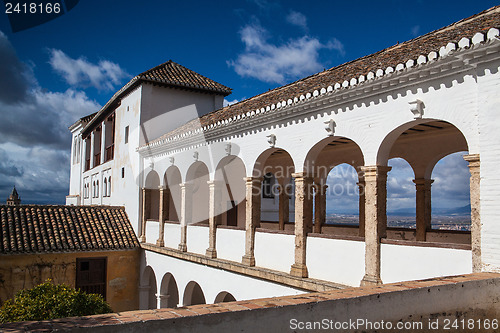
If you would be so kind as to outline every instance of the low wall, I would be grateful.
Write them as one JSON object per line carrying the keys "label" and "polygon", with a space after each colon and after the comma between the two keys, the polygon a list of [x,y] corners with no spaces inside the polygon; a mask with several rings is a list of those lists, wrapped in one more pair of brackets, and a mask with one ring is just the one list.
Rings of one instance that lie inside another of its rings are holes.
{"label": "low wall", "polygon": [[[14,323],[0,326],[0,330],[11,332],[20,332],[44,329],[48,331],[61,329],[82,332],[163,332],[167,331],[190,332],[306,332],[322,329],[326,331],[343,332],[464,332],[498,332],[498,317],[500,313],[500,274],[490,273],[477,273],[470,275],[384,285],[373,287],[352,288],[326,292],[255,300],[191,306],[183,308],[136,311],[113,314],[39,322]],[[458,329],[454,329],[452,325],[457,325]]]}
{"label": "low wall", "polygon": [[133,250],[111,251],[86,251],[37,254],[9,255],[0,255],[0,304],[7,299],[13,298],[16,292],[22,289],[29,289],[41,283],[50,278],[56,284],[63,283],[75,288],[76,276],[76,259],[81,258],[107,258],[106,299],[114,311],[125,311],[139,308],[139,302],[137,288],[139,281],[140,248]]}

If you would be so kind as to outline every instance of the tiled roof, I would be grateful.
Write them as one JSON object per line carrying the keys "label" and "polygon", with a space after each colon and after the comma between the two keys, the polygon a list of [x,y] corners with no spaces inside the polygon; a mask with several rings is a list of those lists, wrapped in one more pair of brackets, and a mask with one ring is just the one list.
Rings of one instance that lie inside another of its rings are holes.
{"label": "tiled roof", "polygon": [[67,206],[35,205],[28,205],[10,206],[0,205],[0,214],[1,227],[0,234],[0,254],[43,253],[67,251],[65,252],[86,251],[132,249],[140,246],[123,207]]}
{"label": "tiled roof", "polygon": [[154,143],[168,139],[189,131],[197,130],[199,126],[203,127],[218,123],[233,117],[273,105],[277,105],[283,101],[318,91],[329,86],[333,86],[337,83],[341,84],[354,78],[358,78],[362,75],[366,76],[370,72],[374,73],[380,69],[384,70],[389,67],[395,68],[398,64],[404,64],[411,59],[416,60],[421,54],[425,56],[432,52],[439,52],[440,47],[445,46],[450,42],[457,43],[463,38],[471,38],[478,32],[487,32],[491,28],[500,28],[500,5],[480,13],[424,35],[403,43],[398,44],[378,52],[343,64],[305,78],[284,86],[279,87],[235,104],[231,105],[207,114],[180,127],[151,142]]}
{"label": "tiled roof", "polygon": [[146,81],[150,81],[171,86],[201,90],[207,90],[221,93],[225,96],[231,94],[232,89],[225,86],[199,74],[170,60],[138,75],[139,78]]}
{"label": "tiled roof", "polygon": [[214,81],[195,72],[170,60],[164,63],[146,71],[132,78],[127,84],[114,94],[110,100],[96,113],[89,116],[88,123],[84,124],[84,128],[82,134],[87,135],[92,128],[94,128],[99,121],[113,111],[114,106],[119,105],[120,101],[120,97],[133,89],[142,82],[148,82],[169,87],[188,89],[192,89],[198,91],[212,92],[226,96],[232,93],[232,89]]}

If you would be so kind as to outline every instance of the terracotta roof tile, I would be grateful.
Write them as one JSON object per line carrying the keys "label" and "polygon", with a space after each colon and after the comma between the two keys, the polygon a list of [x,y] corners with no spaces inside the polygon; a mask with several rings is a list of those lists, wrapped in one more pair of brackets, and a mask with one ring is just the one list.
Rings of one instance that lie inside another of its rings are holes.
{"label": "terracotta roof tile", "polygon": [[103,250],[112,250],[138,248],[139,244],[123,207],[70,206],[25,205],[13,206],[0,205],[0,254],[37,253],[68,251]]}
{"label": "terracotta roof tile", "polygon": [[274,89],[240,102],[209,113],[178,128],[151,142],[157,142],[193,130],[224,120],[274,104],[330,86],[353,78],[357,78],[370,72],[374,73],[379,69],[394,68],[401,63],[405,63],[410,59],[416,60],[421,55],[427,55],[431,52],[438,52],[440,47],[445,46],[451,42],[458,42],[462,37],[471,38],[477,32],[486,32],[491,28],[500,28],[500,5],[480,13],[406,42],[398,44],[375,53],[343,64],[283,86]]}
{"label": "terracotta roof tile", "polygon": [[207,90],[221,93],[226,96],[231,94],[232,89],[225,86],[199,74],[170,60],[138,75],[139,78],[146,81],[150,81],[171,86],[185,88],[189,88],[197,90]]}

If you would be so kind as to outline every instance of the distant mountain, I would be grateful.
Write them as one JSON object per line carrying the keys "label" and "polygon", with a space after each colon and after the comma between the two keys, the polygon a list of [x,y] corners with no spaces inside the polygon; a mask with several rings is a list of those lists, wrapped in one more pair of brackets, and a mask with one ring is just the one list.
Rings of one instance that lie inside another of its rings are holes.
{"label": "distant mountain", "polygon": [[470,204],[462,207],[452,208],[436,208],[432,210],[433,215],[446,215],[444,216],[451,215],[470,215],[471,211],[471,206]]}
{"label": "distant mountain", "polygon": [[[432,215],[453,216],[457,216],[470,215],[471,209],[470,204],[465,206],[452,208],[432,208]],[[415,208],[399,208],[401,209],[392,210],[387,212],[387,215],[398,216],[415,216]],[[347,210],[345,211],[327,211],[327,214],[350,215],[357,215],[359,211],[355,210]]]}

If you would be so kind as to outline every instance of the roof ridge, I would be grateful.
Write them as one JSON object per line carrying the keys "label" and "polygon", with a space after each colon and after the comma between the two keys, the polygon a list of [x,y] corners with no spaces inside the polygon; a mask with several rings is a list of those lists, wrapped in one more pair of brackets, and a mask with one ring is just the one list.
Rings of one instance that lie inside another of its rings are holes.
{"label": "roof ridge", "polygon": [[[373,53],[348,61],[344,63],[275,88],[211,112],[192,120],[172,131],[167,133],[156,139],[146,143],[143,147],[147,146],[151,143],[156,143],[169,138],[183,137],[183,134],[192,130],[191,125],[197,121],[201,123],[202,131],[206,129],[235,117],[243,118],[250,113],[260,113],[269,108],[272,110],[284,106],[283,103],[298,97],[302,100],[302,96],[319,94],[319,90],[331,91],[343,86],[347,83],[346,87],[354,85],[347,80],[355,80],[354,86],[361,82],[361,76],[365,82],[370,80],[370,72],[373,77],[379,77],[378,72],[382,70],[382,75],[390,69],[398,71],[399,66],[410,67],[419,64],[416,59],[423,55],[426,59],[424,63],[446,55],[452,50],[448,50],[447,43],[457,43],[466,36],[472,41],[473,35],[489,29],[500,27],[500,5],[485,10],[481,12],[439,28],[417,37],[388,47]],[[420,41],[426,42],[419,47],[410,48]],[[382,58],[385,54],[391,55],[389,60]],[[463,25],[470,24],[466,29],[460,29]],[[347,71],[350,65],[354,65],[351,72]],[[287,92],[286,96],[281,96],[282,91]],[[296,88],[295,91],[288,92],[290,88]],[[451,30],[450,37],[445,33]],[[477,26],[473,23],[478,19]],[[484,37],[489,38],[484,31]],[[442,55],[441,49],[446,49]],[[401,54],[396,53],[401,49]],[[411,59],[411,64],[407,64]]]}

